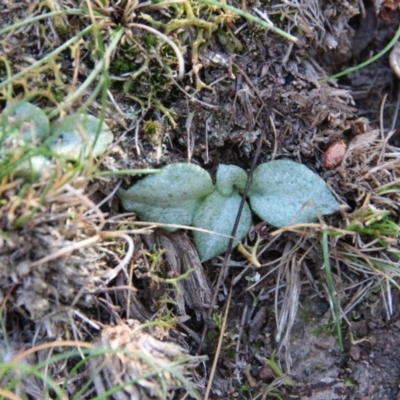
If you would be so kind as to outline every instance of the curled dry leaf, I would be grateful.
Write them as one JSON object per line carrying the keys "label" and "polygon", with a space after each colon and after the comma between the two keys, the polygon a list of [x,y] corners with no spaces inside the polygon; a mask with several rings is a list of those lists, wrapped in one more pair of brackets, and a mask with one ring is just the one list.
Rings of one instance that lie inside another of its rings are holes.
{"label": "curled dry leaf", "polygon": [[337,140],[332,143],[331,144],[326,151],[323,156],[323,164],[324,168],[329,169],[331,169],[335,167],[341,163],[345,155],[347,150],[347,146],[343,140]]}

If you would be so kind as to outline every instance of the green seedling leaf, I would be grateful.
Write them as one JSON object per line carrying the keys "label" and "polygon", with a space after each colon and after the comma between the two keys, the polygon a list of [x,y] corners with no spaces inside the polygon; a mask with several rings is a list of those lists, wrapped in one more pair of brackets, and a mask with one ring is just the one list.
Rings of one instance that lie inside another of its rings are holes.
{"label": "green seedling leaf", "polygon": [[51,125],[52,137],[48,145],[51,150],[58,154],[74,160],[91,155],[94,157],[98,157],[104,154],[108,147],[113,142],[113,135],[107,125],[94,116],[83,114],[73,114],[61,120],[58,120]]}
{"label": "green seedling leaf", "polygon": [[334,198],[324,180],[303,165],[289,160],[277,160],[262,164],[254,171],[253,178],[249,193],[251,208],[260,218],[276,227],[283,227],[295,223],[306,223],[316,221],[319,215],[329,215],[339,210],[339,204]]}
{"label": "green seedling leaf", "polygon": [[25,101],[21,101],[7,108],[0,117],[0,162],[7,164],[3,171],[7,169],[16,176],[22,177],[28,179],[34,179],[42,173],[45,168],[49,167],[50,163],[44,156],[35,154],[29,155],[29,153],[37,153],[42,140],[49,136],[50,132],[50,126],[48,118],[44,112],[38,107]]}
{"label": "green seedling leaf", "polygon": [[[220,165],[217,172],[216,183],[217,190],[216,190],[206,198],[197,211],[193,223],[195,227],[204,229],[224,235],[224,236],[196,231],[193,232],[195,244],[202,261],[206,261],[227,250],[229,241],[229,237],[225,237],[231,235],[241,201],[241,196],[237,193],[243,190],[246,184],[247,176],[245,171],[237,166],[229,165]],[[245,203],[237,230],[235,240],[233,246],[236,247],[239,241],[247,235],[250,229],[252,222],[251,212],[247,203]]]}
{"label": "green seedling leaf", "polygon": [[46,169],[50,169],[52,163],[44,156],[40,155],[36,155],[31,157],[27,160],[22,162],[15,168],[14,173],[16,175],[28,179],[35,179],[42,174],[43,174]]}
{"label": "green seedling leaf", "polygon": [[37,144],[43,139],[48,137],[50,133],[50,126],[48,118],[44,112],[38,107],[30,103],[23,101],[21,101],[6,109],[0,118],[0,138],[2,145],[6,147],[14,145],[10,142],[19,145],[28,143]]}
{"label": "green seedling leaf", "polygon": [[[224,196],[217,190],[206,198],[197,211],[193,223],[195,227],[204,229],[221,234],[229,236],[231,234],[239,207],[241,202],[241,197],[238,193],[234,193],[229,196]],[[193,231],[194,241],[202,262],[206,261],[226,251],[228,247],[229,237],[195,231]],[[245,203],[234,241],[233,246],[236,247],[241,239],[243,239],[249,232],[252,222],[251,212],[247,203]]]}
{"label": "green seedling leaf", "polygon": [[[161,169],[159,173],[146,177],[127,190],[120,189],[117,194],[121,201],[123,208],[129,211],[133,211],[137,213],[140,219],[150,222],[181,225],[191,225],[196,211],[205,197],[212,192],[214,188],[210,175],[203,169],[192,164],[176,163],[167,166]],[[174,227],[166,230],[175,231]]]}
{"label": "green seedling leaf", "polygon": [[[159,223],[164,224],[191,226],[193,219],[195,213],[201,204],[203,199],[193,199],[191,200],[181,201],[179,206],[156,206],[146,205],[142,203],[129,203],[133,206],[129,209],[125,206],[123,206],[126,210],[135,212],[142,221]],[[178,229],[174,227],[163,227],[163,229],[173,233]],[[119,194],[122,204],[127,203],[122,200],[123,196]]]}
{"label": "green seedling leaf", "polygon": [[245,171],[239,167],[232,165],[227,165],[221,164],[218,168],[217,172],[216,181],[216,185],[218,190],[221,194],[225,196],[229,196],[235,192],[242,192],[246,185],[247,179],[247,175]]}

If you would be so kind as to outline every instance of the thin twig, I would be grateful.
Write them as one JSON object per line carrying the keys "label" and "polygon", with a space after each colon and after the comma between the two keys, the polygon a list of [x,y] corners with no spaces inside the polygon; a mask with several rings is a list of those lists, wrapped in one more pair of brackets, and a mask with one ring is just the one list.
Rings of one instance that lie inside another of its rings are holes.
{"label": "thin twig", "polygon": [[399,88],[398,86],[397,100],[396,104],[395,113],[393,114],[393,118],[392,122],[391,131],[394,131],[396,128],[398,115],[400,103],[400,84],[398,83]]}
{"label": "thin twig", "polygon": [[[215,288],[209,310],[210,319],[215,306],[219,288],[221,285],[223,280],[226,276],[229,269],[228,264],[233,246],[234,239],[241,216],[242,212],[252,180],[253,172],[258,162],[262,144],[266,135],[266,129],[268,125],[276,92],[276,85],[274,85],[264,123],[261,135],[259,136],[256,150],[250,170],[248,176],[245,188],[243,192],[241,201],[231,235],[220,272]],[[206,324],[202,333],[201,347],[205,338],[208,328]],[[217,360],[218,356],[218,352],[215,357]]]}
{"label": "thin twig", "polygon": [[204,400],[208,400],[211,389],[219,358],[219,355],[221,351],[223,341],[225,336],[224,335],[225,330],[231,302],[233,288],[231,285],[228,297],[224,314],[223,322],[221,328],[221,332],[219,338],[217,347],[210,374],[204,398]]}

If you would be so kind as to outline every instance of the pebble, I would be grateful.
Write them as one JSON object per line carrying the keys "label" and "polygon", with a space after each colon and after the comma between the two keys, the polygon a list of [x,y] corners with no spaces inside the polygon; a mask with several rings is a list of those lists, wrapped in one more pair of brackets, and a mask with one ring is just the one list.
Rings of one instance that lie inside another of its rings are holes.
{"label": "pebble", "polygon": [[331,169],[335,167],[341,163],[345,155],[347,148],[347,146],[343,140],[337,140],[333,142],[332,142],[328,148],[325,152],[323,156],[323,164],[324,168],[329,169]]}

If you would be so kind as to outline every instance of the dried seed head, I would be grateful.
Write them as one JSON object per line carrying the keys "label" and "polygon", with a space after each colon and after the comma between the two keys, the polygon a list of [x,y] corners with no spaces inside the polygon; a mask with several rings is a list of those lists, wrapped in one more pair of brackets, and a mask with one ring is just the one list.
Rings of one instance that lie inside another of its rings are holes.
{"label": "dried seed head", "polygon": [[337,140],[332,143],[331,144],[326,151],[323,156],[323,164],[324,168],[329,169],[331,169],[335,167],[341,163],[345,155],[347,148],[346,143],[342,140]]}

